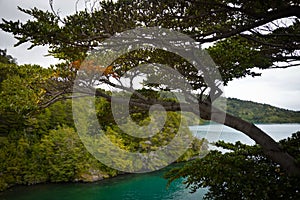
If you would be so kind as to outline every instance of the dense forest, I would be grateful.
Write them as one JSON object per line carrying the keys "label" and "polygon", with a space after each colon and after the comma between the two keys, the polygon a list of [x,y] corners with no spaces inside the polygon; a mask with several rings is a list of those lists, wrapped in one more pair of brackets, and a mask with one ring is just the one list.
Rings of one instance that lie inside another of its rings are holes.
{"label": "dense forest", "polygon": [[[70,101],[56,103],[39,113],[24,120],[24,125],[9,129],[2,130],[2,135],[0,138],[0,172],[0,189],[3,190],[15,184],[34,184],[44,182],[64,182],[85,181],[89,182],[104,179],[122,173],[114,169],[107,167],[96,159],[87,151],[77,133],[73,123],[71,105]],[[148,141],[144,139],[134,138],[124,133],[115,124],[109,123],[110,119],[107,113],[108,107],[103,106],[103,100],[101,109],[97,113],[100,119],[104,119],[100,124],[106,124],[104,129],[106,134],[111,140],[116,145],[127,151],[133,152],[137,151],[142,152],[157,148],[171,140],[175,135],[177,131],[176,127],[180,119],[180,115],[173,112],[168,113],[168,118],[166,122],[165,129],[153,137]],[[198,154],[203,141],[195,138],[194,142],[184,155],[179,158],[178,161],[185,161]],[[146,116],[143,120],[139,120],[139,123],[147,123],[149,120]],[[132,165],[137,163],[127,161],[124,165]],[[186,122],[185,131],[189,133],[188,127]]]}
{"label": "dense forest", "polygon": [[228,98],[227,103],[227,112],[248,121],[255,123],[299,123],[300,121],[300,111],[293,111],[285,109],[275,107],[270,105],[257,103],[255,102],[247,101],[243,101],[238,99],[232,98]]}

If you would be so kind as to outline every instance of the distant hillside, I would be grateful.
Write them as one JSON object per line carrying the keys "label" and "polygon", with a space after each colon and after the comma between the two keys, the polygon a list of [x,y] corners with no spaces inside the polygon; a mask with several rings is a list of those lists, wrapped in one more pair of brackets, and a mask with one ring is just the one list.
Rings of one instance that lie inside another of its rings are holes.
{"label": "distant hillside", "polygon": [[228,98],[227,101],[227,112],[233,115],[254,123],[300,123],[300,111],[293,111],[275,107],[266,104],[262,104],[254,102],[249,101],[245,101],[233,98]]}
{"label": "distant hillside", "polygon": [[[300,123],[300,111],[294,111],[280,108],[266,104],[259,103],[250,101],[246,101],[234,98],[227,98],[226,106],[227,104],[226,112],[231,114],[237,117],[239,117],[249,122],[256,123]],[[200,119],[193,114],[189,113],[185,113],[185,117],[189,125],[202,124],[206,122]],[[175,97],[168,92],[159,95],[167,98],[175,98]],[[178,95],[183,102],[185,97],[181,94],[177,93],[176,98],[178,98]],[[219,108],[223,108],[222,104],[224,99],[220,99],[216,103],[218,108],[218,103],[222,103]]]}

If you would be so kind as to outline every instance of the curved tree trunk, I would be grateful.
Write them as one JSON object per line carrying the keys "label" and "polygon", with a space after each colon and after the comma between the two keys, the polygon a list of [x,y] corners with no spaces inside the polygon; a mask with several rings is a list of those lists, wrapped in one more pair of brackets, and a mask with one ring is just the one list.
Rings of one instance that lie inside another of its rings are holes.
{"label": "curved tree trunk", "polygon": [[[272,160],[277,163],[290,175],[296,176],[300,176],[300,166],[297,164],[295,159],[289,154],[282,149],[279,144],[275,141],[266,133],[253,124],[246,121],[242,119],[229,114],[222,111],[216,108],[212,108],[210,104],[206,103],[199,104],[200,111],[200,117],[207,120],[211,120],[218,123],[221,123],[236,130],[240,131],[248,136],[252,139],[263,148],[265,155]],[[193,109],[193,113],[199,115],[199,113],[196,113],[195,109]],[[215,114],[211,118],[212,109]],[[224,115],[226,116],[224,122],[224,118],[218,117]]]}

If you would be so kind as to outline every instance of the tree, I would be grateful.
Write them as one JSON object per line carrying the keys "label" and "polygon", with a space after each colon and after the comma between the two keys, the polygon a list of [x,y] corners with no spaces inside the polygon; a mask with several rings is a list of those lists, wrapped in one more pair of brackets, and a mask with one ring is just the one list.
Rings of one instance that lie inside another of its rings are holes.
{"label": "tree", "polygon": [[1,115],[0,118],[0,135],[6,135],[12,130],[21,130],[25,127],[25,123],[28,118],[30,113],[36,112],[39,108],[39,103],[43,101],[43,97],[45,92],[42,85],[45,85],[46,80],[50,77],[52,73],[50,69],[44,69],[39,66],[35,65],[25,65],[19,66],[15,64],[10,64],[0,63],[0,96],[1,94],[0,111]]}
{"label": "tree", "polygon": [[[96,47],[106,39],[118,33],[138,27],[160,27],[178,31],[188,35],[200,44],[211,42],[215,43],[207,50],[215,61],[222,76],[222,84],[227,84],[230,80],[248,75],[258,76],[251,70],[256,67],[262,69],[289,67],[299,64],[299,17],[300,9],[298,1],[260,1],[256,0],[246,1],[227,0],[223,1],[216,0],[208,2],[203,0],[173,1],[142,1],[138,0],[130,1],[121,0],[117,2],[107,1],[99,2],[99,7],[94,7],[90,10],[81,11],[62,19],[55,12],[43,11],[36,8],[27,10],[18,8],[23,12],[32,16],[35,20],[30,20],[25,23],[4,20],[0,26],[3,30],[14,34],[18,41],[17,45],[27,42],[32,42],[32,47],[40,45],[50,45],[50,53],[59,58],[67,60],[69,64],[63,64],[59,66],[63,76],[56,79],[57,88],[48,90],[46,94],[52,95],[44,105],[69,97],[77,69],[76,60],[82,60],[87,56],[89,51]],[[223,123],[223,120],[218,117],[212,117],[212,113],[216,116],[226,115],[224,124],[245,133],[257,143],[261,145],[265,154],[275,162],[279,163],[290,175],[300,175],[300,168],[293,157],[283,149],[268,135],[253,124],[215,108],[213,104],[216,97],[221,95],[217,86],[207,85],[203,77],[188,62],[173,53],[157,49],[141,49],[129,53],[108,64],[114,67],[114,72],[121,76],[134,67],[142,64],[155,62],[165,64],[177,69],[188,81],[194,91],[201,91],[192,102],[187,98],[185,103],[170,102],[150,96],[135,92],[135,98],[131,98],[130,105],[147,111],[153,104],[159,104],[169,111],[176,111],[181,110],[191,112],[207,120]],[[130,90],[114,83],[110,77],[102,74],[97,83],[104,84],[120,89]],[[112,97],[98,89],[95,94],[111,101]],[[147,85],[153,89],[168,90],[159,84]],[[163,77],[159,71],[155,75]],[[118,103],[123,103],[121,98]]]}
{"label": "tree", "polygon": [[16,59],[11,56],[12,55],[7,55],[7,51],[6,49],[4,50],[0,49],[0,63],[9,64],[16,64]]}
{"label": "tree", "polygon": [[[208,187],[209,190],[205,197],[207,199],[298,199],[300,195],[299,192],[299,177],[290,177],[286,176],[284,170],[276,163],[269,159],[264,155],[261,147],[257,145],[251,146],[245,145],[238,142],[234,144],[226,143],[221,141],[216,144],[217,146],[230,151],[224,153],[217,151],[212,151],[204,158],[193,161],[180,168],[175,168],[168,172],[165,176],[170,182],[178,178],[185,177],[184,182],[191,190],[193,192],[202,187]],[[281,140],[280,143],[286,151],[287,151],[299,161],[299,140],[300,132],[297,132],[287,139]]]}

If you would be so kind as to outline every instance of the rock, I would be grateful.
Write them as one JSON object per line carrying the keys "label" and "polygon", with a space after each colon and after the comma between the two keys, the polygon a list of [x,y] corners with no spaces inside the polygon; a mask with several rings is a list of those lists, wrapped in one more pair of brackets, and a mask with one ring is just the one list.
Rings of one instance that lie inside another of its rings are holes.
{"label": "rock", "polygon": [[106,178],[109,178],[109,175],[108,174],[104,174],[104,173],[98,170],[92,169],[90,169],[85,173],[80,174],[78,179],[74,180],[76,181],[89,182],[93,182],[102,180]]}

